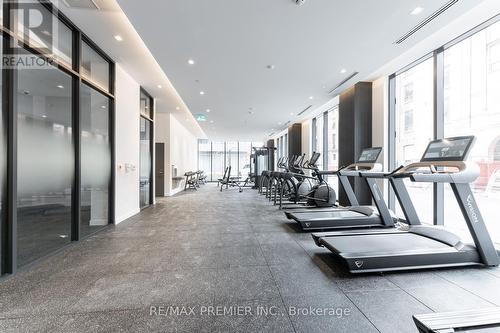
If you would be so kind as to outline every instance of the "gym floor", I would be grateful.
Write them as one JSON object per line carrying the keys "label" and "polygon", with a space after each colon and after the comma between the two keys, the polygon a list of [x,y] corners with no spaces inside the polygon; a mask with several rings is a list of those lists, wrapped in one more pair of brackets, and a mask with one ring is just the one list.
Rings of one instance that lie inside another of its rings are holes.
{"label": "gym floor", "polygon": [[[253,190],[247,189],[241,194],[235,189],[219,192],[215,185],[209,183],[196,192],[190,191],[171,198],[159,199],[157,204],[116,227],[112,227],[41,262],[0,283],[0,332],[13,332],[221,332],[416,332],[411,315],[416,314],[500,306],[500,269],[465,269],[352,276],[345,272],[326,250],[315,247],[309,233],[299,233],[283,214]],[[168,306],[186,307],[184,313],[177,315],[168,312]],[[293,313],[309,309],[327,308],[326,313]],[[224,306],[234,314],[213,315]],[[246,316],[237,314],[242,308],[250,310]]]}

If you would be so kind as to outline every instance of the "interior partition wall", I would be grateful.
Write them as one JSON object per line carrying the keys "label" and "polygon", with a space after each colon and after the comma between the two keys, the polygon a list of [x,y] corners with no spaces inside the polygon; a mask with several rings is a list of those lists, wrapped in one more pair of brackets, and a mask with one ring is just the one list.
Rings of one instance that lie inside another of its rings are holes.
{"label": "interior partition wall", "polygon": [[[389,132],[390,161],[393,167],[419,160],[428,141],[451,136],[472,135],[476,136],[476,142],[468,159],[480,165],[480,177],[471,185],[477,202],[490,233],[495,242],[500,243],[500,227],[497,222],[497,210],[500,191],[500,94],[500,15],[493,18],[390,76],[389,85]],[[470,240],[470,236],[452,192],[447,186],[419,184],[409,184],[410,193],[422,220],[449,228],[466,240]],[[392,194],[391,199],[391,208],[397,207]]]}
{"label": "interior partition wall", "polygon": [[3,4],[2,37],[2,106],[0,146],[0,162],[1,236],[0,240],[1,274],[14,273],[17,268],[39,259],[72,242],[82,239],[114,221],[114,122],[114,62],[48,1],[20,1],[8,1]]}
{"label": "interior partition wall", "polygon": [[140,93],[140,157],[139,178],[140,208],[142,209],[148,207],[153,204],[154,193],[153,176],[153,162],[154,140],[154,99],[145,90],[141,88]]}

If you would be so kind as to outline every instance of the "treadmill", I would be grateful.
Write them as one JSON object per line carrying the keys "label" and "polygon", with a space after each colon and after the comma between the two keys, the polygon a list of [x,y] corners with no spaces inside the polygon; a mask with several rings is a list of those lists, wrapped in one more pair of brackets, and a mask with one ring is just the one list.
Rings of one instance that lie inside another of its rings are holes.
{"label": "treadmill", "polygon": [[[391,182],[409,224],[407,228],[398,228],[373,232],[368,230],[362,231],[319,233],[311,235],[318,246],[327,248],[345,264],[351,273],[362,273],[467,266],[499,266],[499,257],[485,225],[470,186],[479,177],[479,166],[465,161],[474,142],[474,136],[465,136],[432,141],[428,146],[420,162],[411,164],[400,169],[390,176]],[[464,244],[458,236],[442,227],[420,224],[416,217],[415,210],[402,180],[409,179],[414,182],[449,183],[474,241],[474,245]]]}
{"label": "treadmill", "polygon": [[317,171],[323,175],[337,175],[341,184],[347,194],[348,200],[352,206],[346,207],[336,207],[321,209],[311,209],[299,211],[290,211],[284,212],[288,219],[295,220],[301,227],[303,231],[314,230],[330,230],[337,229],[378,227],[385,228],[393,228],[397,220],[392,212],[390,212],[383,198],[383,195],[375,180],[371,178],[364,178],[367,184],[373,199],[375,203],[375,207],[371,206],[360,206],[347,177],[360,177],[360,172],[378,172],[383,169],[381,164],[376,163],[383,148],[376,147],[363,150],[357,162],[346,167],[335,171]]}

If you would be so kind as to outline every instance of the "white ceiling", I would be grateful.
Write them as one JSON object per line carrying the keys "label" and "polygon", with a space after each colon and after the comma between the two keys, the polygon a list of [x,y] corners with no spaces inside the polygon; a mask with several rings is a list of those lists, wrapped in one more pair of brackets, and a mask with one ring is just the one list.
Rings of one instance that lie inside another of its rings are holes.
{"label": "white ceiling", "polygon": [[[298,120],[296,114],[312,103],[314,108],[323,104],[334,96],[327,93],[347,76],[357,70],[360,74],[341,88],[345,88],[367,77],[377,69],[435,31],[481,2],[480,0],[462,0],[402,45],[393,42],[449,0],[309,0],[302,6],[297,6],[293,0],[167,0],[118,0],[119,4],[193,114],[205,114],[210,121],[200,124],[210,138],[250,140],[261,139],[282,128],[284,123]],[[413,16],[409,13],[418,5],[425,9],[420,15]],[[196,60],[196,65],[188,65],[188,59]],[[274,65],[276,69],[268,70],[267,65]],[[339,72],[344,68],[348,71],[344,74]],[[250,107],[254,113],[249,115]],[[212,112],[206,113],[208,107]]]}
{"label": "white ceiling", "polygon": [[[68,8],[63,1],[57,0],[51,1],[88,36],[100,47],[127,73],[140,85],[146,89],[156,100],[156,111],[162,113],[172,113],[195,137],[201,137],[205,135],[199,124],[195,121],[184,102],[162,69],[115,0],[92,0],[98,5],[99,9]],[[113,37],[119,34],[124,40],[119,42]]]}

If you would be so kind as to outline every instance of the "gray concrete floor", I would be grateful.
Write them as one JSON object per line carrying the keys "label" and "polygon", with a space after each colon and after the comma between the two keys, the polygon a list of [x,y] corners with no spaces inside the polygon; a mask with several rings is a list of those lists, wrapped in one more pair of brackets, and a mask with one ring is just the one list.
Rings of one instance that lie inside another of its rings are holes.
{"label": "gray concrete floor", "polygon": [[[500,306],[500,269],[467,269],[353,276],[345,272],[326,250],[316,247],[308,233],[299,233],[283,214],[252,190],[246,189],[242,194],[233,189],[220,193],[214,185],[207,185],[198,191],[184,193],[172,198],[160,199],[157,204],[116,227],[108,229],[0,283],[0,332],[351,332],[417,332],[410,317],[414,314]],[[294,314],[293,309],[334,308],[343,312],[320,314]],[[193,307],[194,313],[161,313],[161,306]],[[224,306],[229,310],[249,311],[249,315],[215,315],[207,313],[210,309],[222,311]],[[156,311],[159,315],[151,315],[152,306]],[[270,311],[267,316],[262,309]]]}

